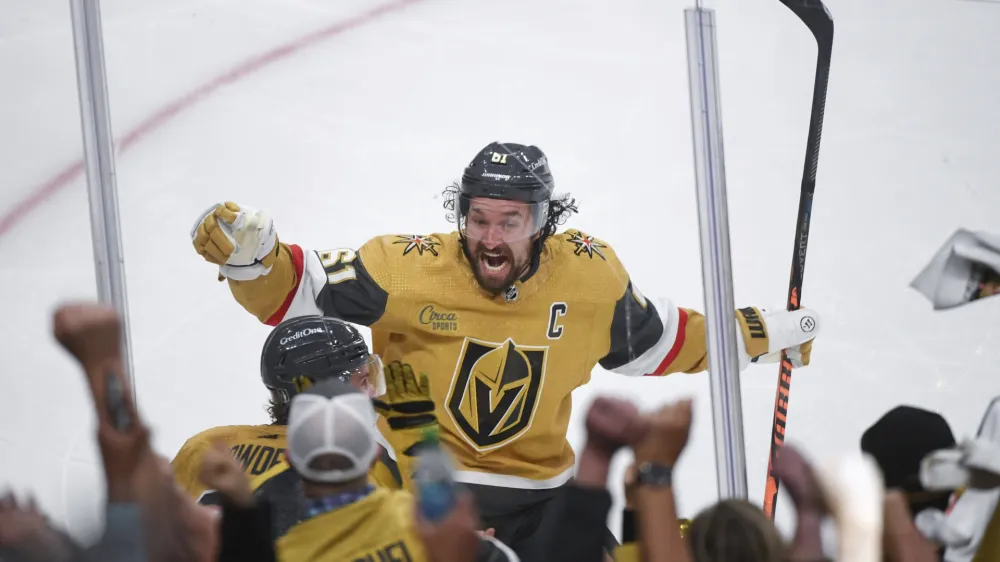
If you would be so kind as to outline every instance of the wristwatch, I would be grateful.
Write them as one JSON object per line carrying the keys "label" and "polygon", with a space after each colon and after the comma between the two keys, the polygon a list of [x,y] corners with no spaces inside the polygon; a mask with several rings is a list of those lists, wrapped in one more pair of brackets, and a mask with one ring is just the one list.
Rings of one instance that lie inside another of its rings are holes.
{"label": "wristwatch", "polygon": [[672,486],[672,466],[656,464],[649,462],[645,462],[638,465],[637,483],[649,486]]}

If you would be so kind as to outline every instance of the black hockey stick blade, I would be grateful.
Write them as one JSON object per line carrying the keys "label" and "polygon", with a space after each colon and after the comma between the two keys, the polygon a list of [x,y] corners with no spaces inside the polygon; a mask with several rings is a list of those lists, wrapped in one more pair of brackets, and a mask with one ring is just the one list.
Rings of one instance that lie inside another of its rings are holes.
{"label": "black hockey stick blade", "polygon": [[[809,127],[800,193],[787,304],[788,311],[798,309],[801,297],[814,191],[828,86],[834,29],[832,16],[821,0],[779,0],[787,7],[809,28],[817,44],[817,60]],[[790,393],[791,378],[793,366],[786,354],[782,352],[774,410],[764,503],[764,511],[773,521],[779,488],[779,484],[773,473],[773,467],[776,456],[784,442]]]}
{"label": "black hockey stick blade", "polygon": [[832,15],[821,0],[778,0],[792,11],[811,31],[821,50],[826,46],[828,54],[832,49],[832,43],[834,27]]}

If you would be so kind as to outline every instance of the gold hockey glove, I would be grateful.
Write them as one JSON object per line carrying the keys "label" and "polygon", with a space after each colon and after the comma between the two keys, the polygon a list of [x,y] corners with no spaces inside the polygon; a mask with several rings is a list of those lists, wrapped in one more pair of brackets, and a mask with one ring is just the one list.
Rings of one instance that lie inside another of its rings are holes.
{"label": "gold hockey glove", "polygon": [[226,203],[214,205],[200,216],[192,232],[192,242],[196,251],[207,261],[216,265],[224,265],[235,250],[236,243],[228,226],[235,222],[237,216],[241,210],[239,206],[231,201]]}
{"label": "gold hockey glove", "polygon": [[218,265],[220,276],[239,281],[249,281],[268,274],[278,254],[278,242],[272,219],[268,213],[239,205],[233,202],[215,204],[205,211],[196,222],[190,234],[195,250],[209,262]]}
{"label": "gold hockey glove", "polygon": [[374,407],[386,420],[392,431],[400,433],[401,441],[405,441],[406,447],[402,454],[409,456],[415,456],[423,440],[424,430],[436,427],[438,423],[434,413],[435,405],[430,395],[429,382],[426,374],[421,374],[418,380],[411,366],[398,361],[394,361],[384,366],[385,381],[387,392],[381,399],[373,399]]}

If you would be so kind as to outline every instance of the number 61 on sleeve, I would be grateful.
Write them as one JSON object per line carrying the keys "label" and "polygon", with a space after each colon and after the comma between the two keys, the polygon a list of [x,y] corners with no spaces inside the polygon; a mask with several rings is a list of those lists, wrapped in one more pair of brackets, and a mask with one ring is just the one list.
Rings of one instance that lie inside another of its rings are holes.
{"label": "number 61 on sleeve", "polygon": [[337,284],[345,281],[357,279],[356,269],[352,264],[357,256],[357,252],[352,249],[335,249],[333,250],[323,251],[318,253],[320,261],[327,273],[328,284]]}

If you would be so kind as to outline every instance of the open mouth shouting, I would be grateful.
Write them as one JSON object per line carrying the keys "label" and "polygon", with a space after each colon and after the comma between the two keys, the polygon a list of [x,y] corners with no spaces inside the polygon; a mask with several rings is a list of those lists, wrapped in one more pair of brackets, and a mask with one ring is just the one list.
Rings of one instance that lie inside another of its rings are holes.
{"label": "open mouth shouting", "polygon": [[490,288],[495,289],[510,283],[514,264],[513,256],[509,248],[502,246],[492,249],[487,249],[480,246],[476,253],[476,262],[479,275],[483,281],[487,281]]}
{"label": "open mouth shouting", "polygon": [[480,262],[486,271],[493,274],[500,274],[506,269],[509,264],[509,259],[502,251],[496,250],[485,250],[480,253]]}

